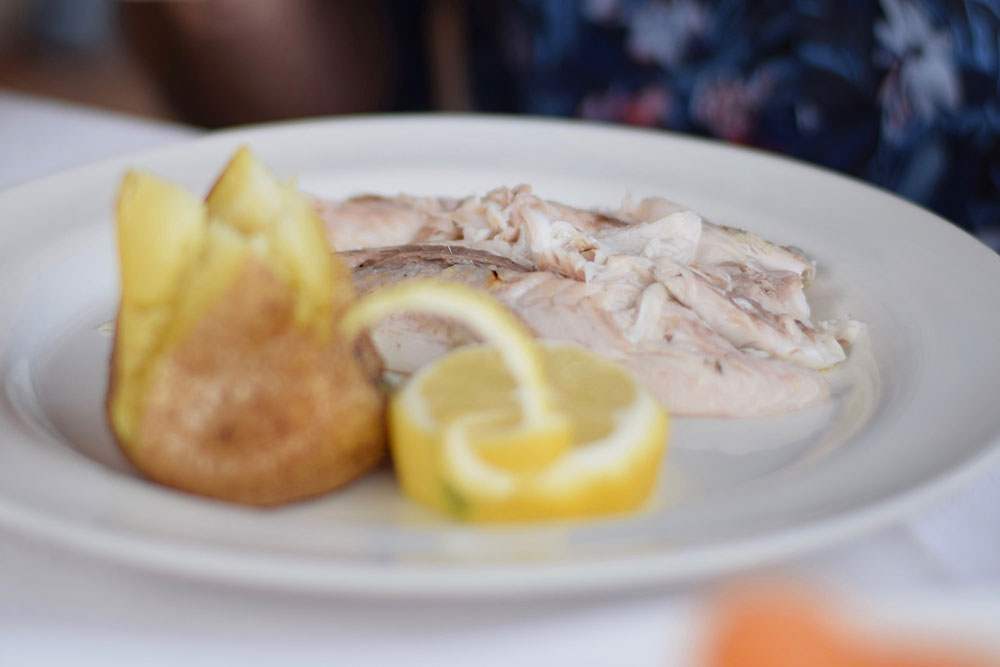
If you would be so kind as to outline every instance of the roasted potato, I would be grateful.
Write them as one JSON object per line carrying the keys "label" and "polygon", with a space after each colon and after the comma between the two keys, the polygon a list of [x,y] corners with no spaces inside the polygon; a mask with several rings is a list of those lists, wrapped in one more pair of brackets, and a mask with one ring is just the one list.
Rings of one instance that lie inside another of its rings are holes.
{"label": "roasted potato", "polygon": [[111,362],[107,408],[112,429],[123,452],[149,479],[189,492],[252,505],[273,505],[313,496],[346,484],[374,466],[385,454],[384,399],[377,384],[381,366],[370,341],[348,342],[339,335],[337,323],[355,297],[349,269],[330,251],[321,226],[306,197],[289,185],[279,183],[247,148],[237,152],[203,203],[180,187],[143,172],[130,172],[123,178],[116,206],[122,292]]}

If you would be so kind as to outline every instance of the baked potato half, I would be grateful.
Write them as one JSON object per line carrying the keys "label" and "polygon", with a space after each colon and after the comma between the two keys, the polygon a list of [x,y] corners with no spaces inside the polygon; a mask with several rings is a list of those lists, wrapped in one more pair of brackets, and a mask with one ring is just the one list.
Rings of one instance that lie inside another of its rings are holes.
{"label": "baked potato half", "polygon": [[150,479],[188,492],[251,505],[275,505],[317,495],[346,484],[374,466],[385,453],[385,403],[377,383],[381,367],[370,341],[348,342],[339,335],[337,323],[355,297],[350,270],[329,250],[321,224],[307,199],[291,185],[282,183],[245,147],[233,157],[204,202],[182,188],[144,172],[129,172],[123,179],[117,201],[117,228],[122,290],[111,362],[107,406],[111,427],[125,456]]}

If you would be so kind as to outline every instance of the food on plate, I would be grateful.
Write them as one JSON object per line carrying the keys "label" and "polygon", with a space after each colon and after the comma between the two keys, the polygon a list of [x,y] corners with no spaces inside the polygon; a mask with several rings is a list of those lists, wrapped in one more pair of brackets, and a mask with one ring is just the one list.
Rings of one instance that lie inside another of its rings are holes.
{"label": "food on plate", "polygon": [[413,499],[452,516],[469,521],[500,521],[596,515],[635,509],[648,497],[655,483],[666,442],[668,420],[661,406],[625,369],[577,345],[550,342],[538,343],[510,312],[478,290],[456,283],[414,281],[379,290],[361,299],[343,320],[348,336],[398,314],[420,313],[455,323],[489,344],[465,346],[438,358],[415,373],[391,399],[389,417],[393,460],[403,491]]}
{"label": "food on plate", "polygon": [[[330,241],[352,267],[360,294],[417,277],[456,281],[482,289],[513,310],[536,337],[580,344],[630,368],[673,415],[758,416],[779,414],[817,404],[829,396],[829,384],[822,371],[845,360],[845,348],[862,326],[847,318],[813,322],[804,289],[815,274],[815,265],[797,250],[778,246],[751,233],[710,223],[694,213],[662,198],[627,201],[613,214],[582,210],[539,198],[526,186],[496,189],[482,197],[460,199],[363,196],[339,202],[317,202]],[[449,322],[431,320],[420,314],[402,313],[375,331],[374,340],[389,370],[409,374],[468,337],[467,332]]]}
{"label": "food on plate", "polygon": [[127,173],[117,199],[117,228],[122,292],[114,339],[107,404],[111,427],[123,452],[148,478],[189,492],[252,505],[273,505],[320,494],[350,482],[382,460],[385,449],[385,401],[377,385],[381,366],[367,338],[349,341],[340,334],[339,321],[356,298],[349,269],[329,248],[311,202],[291,185],[279,183],[248,149],[238,151],[203,203],[180,187],[138,170]]}

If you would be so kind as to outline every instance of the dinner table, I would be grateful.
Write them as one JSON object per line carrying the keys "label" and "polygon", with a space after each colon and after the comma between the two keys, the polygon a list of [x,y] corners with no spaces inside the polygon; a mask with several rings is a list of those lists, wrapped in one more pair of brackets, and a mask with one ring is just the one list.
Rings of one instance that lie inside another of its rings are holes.
{"label": "dinner table", "polygon": [[[240,584],[161,571],[84,552],[0,522],[0,665],[349,665],[525,665],[696,665],[711,608],[719,593],[747,581],[784,580],[819,590],[836,605],[886,617],[896,614],[912,621],[976,631],[989,642],[991,626],[1000,636],[1000,470],[985,470],[966,485],[929,500],[906,516],[828,547],[728,574],[621,591],[512,597],[336,594]],[[0,89],[0,190],[104,158],[193,140],[204,130]],[[18,220],[0,220],[0,225],[18,225]]]}

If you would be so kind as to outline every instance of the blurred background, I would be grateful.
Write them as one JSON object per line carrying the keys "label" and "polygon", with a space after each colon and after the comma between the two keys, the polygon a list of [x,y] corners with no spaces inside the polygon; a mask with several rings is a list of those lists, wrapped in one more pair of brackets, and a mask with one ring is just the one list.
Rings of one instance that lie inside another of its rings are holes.
{"label": "blurred background", "polygon": [[808,160],[868,180],[934,210],[1000,250],[1000,2],[994,0],[373,0],[0,0],[0,87],[209,128],[290,118],[366,112],[469,110],[561,116],[656,127],[746,144]]}

